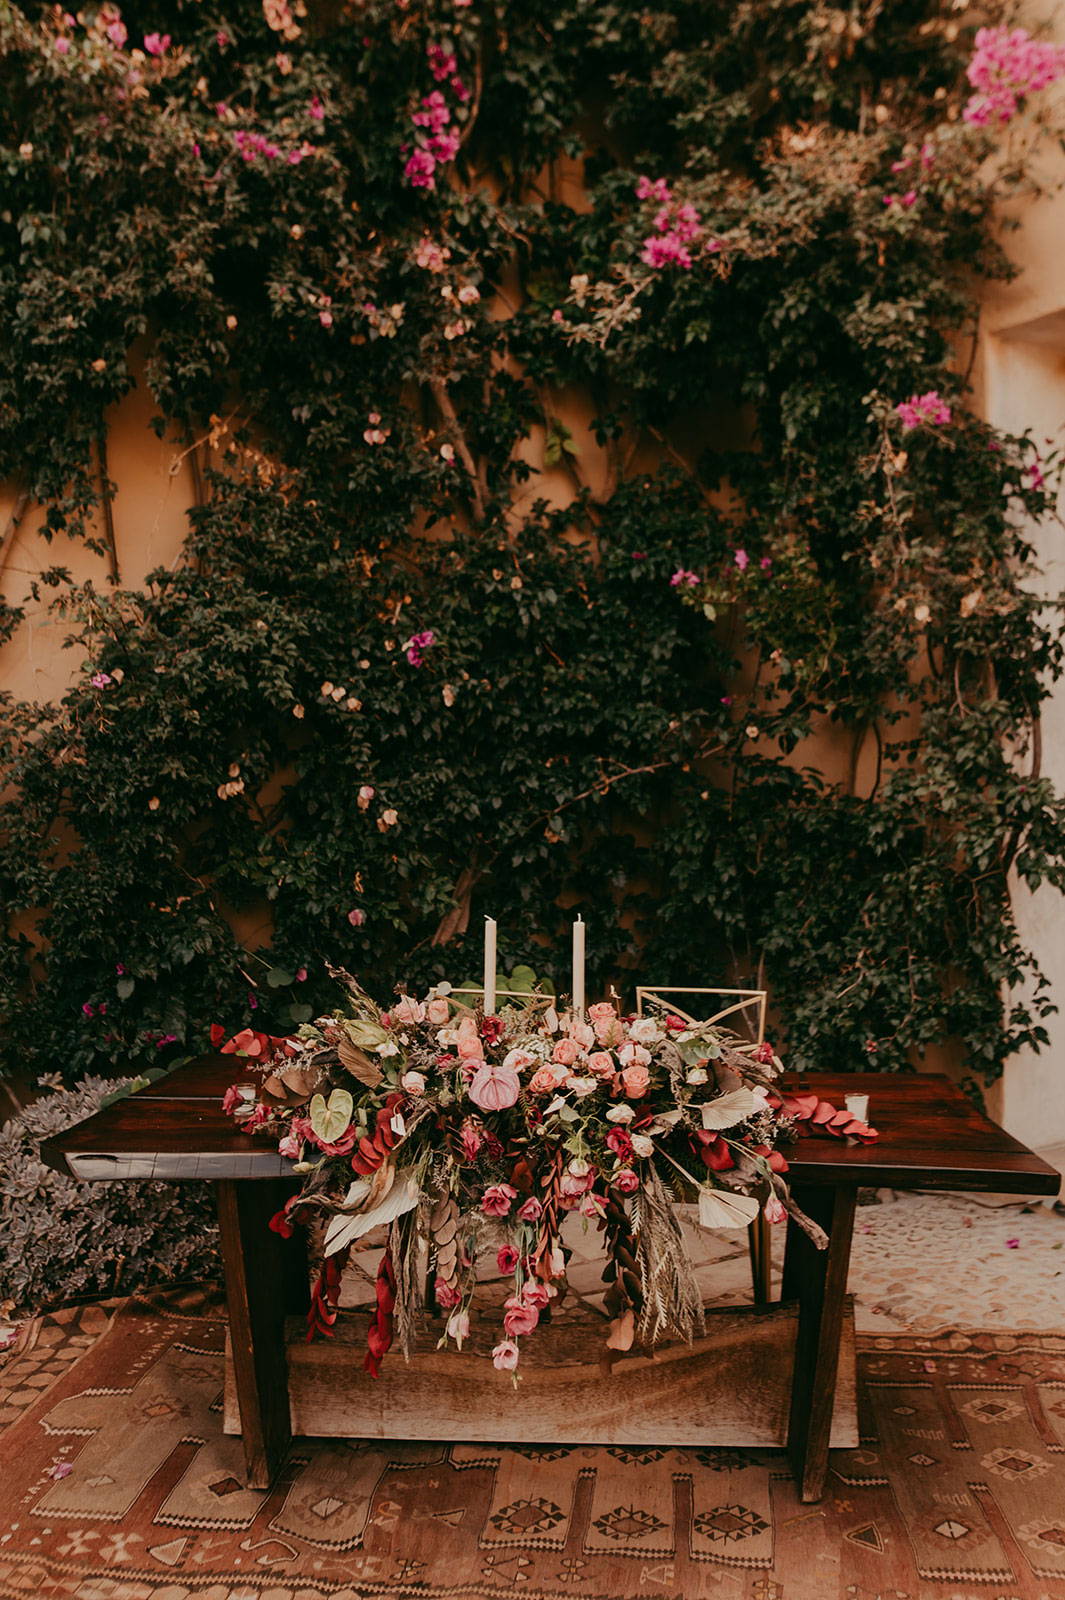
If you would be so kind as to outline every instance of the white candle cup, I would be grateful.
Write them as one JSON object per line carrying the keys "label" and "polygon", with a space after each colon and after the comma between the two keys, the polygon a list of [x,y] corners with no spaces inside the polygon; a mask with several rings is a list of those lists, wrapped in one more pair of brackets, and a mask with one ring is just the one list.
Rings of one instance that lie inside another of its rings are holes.
{"label": "white candle cup", "polygon": [[492,918],[486,917],[485,925],[483,981],[484,997],[484,1012],[486,1016],[494,1014],[496,1003],[497,930],[497,924]]}
{"label": "white candle cup", "polygon": [[868,1123],[870,1097],[866,1094],[853,1093],[844,1096],[845,1107],[855,1119],[863,1123]]}
{"label": "white candle cup", "polygon": [[585,1008],[585,925],[579,916],[573,925],[572,936],[572,1010],[578,1015],[583,1015]]}

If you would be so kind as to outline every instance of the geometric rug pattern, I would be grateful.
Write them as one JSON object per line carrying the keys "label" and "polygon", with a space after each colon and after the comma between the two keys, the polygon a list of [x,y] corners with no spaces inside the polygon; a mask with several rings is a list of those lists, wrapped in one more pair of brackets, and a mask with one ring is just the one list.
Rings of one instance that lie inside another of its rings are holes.
{"label": "geometric rug pattern", "polygon": [[222,1435],[222,1325],[216,1304],[188,1290],[58,1313],[27,1324],[16,1347],[0,1357],[0,1600],[43,1594],[90,1600],[470,1600],[519,1595],[533,1600],[951,1600],[1065,1600],[1065,1338],[1050,1334],[956,1333],[865,1338],[859,1349],[860,1447],[833,1453],[827,1494],[820,1506],[802,1506],[778,1452],[744,1450],[297,1441],[280,1481],[266,1494],[242,1487],[240,1441]]}

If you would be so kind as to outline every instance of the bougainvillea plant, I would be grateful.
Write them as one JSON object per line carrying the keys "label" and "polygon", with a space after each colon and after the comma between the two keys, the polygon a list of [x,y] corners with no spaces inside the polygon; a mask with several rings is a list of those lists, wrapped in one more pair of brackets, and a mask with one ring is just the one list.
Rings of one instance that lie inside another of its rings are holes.
{"label": "bougainvillea plant", "polygon": [[[1053,452],[991,429],[971,408],[964,371],[982,279],[1009,274],[994,224],[996,199],[1022,182],[1062,55],[983,7],[979,21],[928,0],[864,11],[799,0],[672,0],[647,8],[589,0],[349,0],[160,1],[143,7],[1,8],[0,472],[15,488],[13,528],[42,505],[52,553],[31,594],[64,614],[83,665],[59,705],[3,704],[1,1033],[20,1067],[111,1074],[199,1049],[213,1020],[283,1034],[323,1010],[322,957],[355,969],[372,993],[466,975],[465,930],[489,911],[508,927],[507,961],[542,948],[546,974],[576,904],[595,925],[592,979],[771,983],[795,1065],[905,1067],[952,1039],[977,1079],[1042,1033],[1049,998],[1012,918],[1009,878],[1063,883],[1063,806],[1038,768],[1038,709],[1062,652],[1033,590],[1029,526],[1053,507]],[[119,565],[106,422],[134,382],[149,391],[179,479],[195,487],[185,559],[130,590]],[[63,564],[66,539],[88,539],[108,561],[111,578],[78,587]]]}
{"label": "bougainvillea plant", "polygon": [[502,1006],[498,1015],[462,1001],[445,982],[420,999],[403,993],[383,1012],[348,974],[333,970],[348,990],[346,1005],[280,1039],[247,1028],[228,1040],[218,1026],[214,1042],[259,1073],[234,1079],[222,1104],[244,1131],[271,1137],[302,1183],[269,1225],[286,1237],[296,1225],[322,1225],[323,1260],[308,1315],[308,1336],[333,1333],[343,1268],[357,1241],[386,1226],[365,1364],[374,1377],[394,1339],[409,1354],[423,1303],[423,1263],[429,1260],[434,1308],[448,1315],[441,1344],[468,1338],[479,1263],[492,1256],[506,1286],[494,1366],[514,1372],[522,1345],[565,1284],[564,1222],[573,1213],[602,1228],[606,1247],[607,1348],[622,1351],[672,1335],[690,1341],[702,1327],[702,1301],[672,1200],[697,1200],[702,1225],[727,1228],[791,1217],[824,1249],[828,1239],[789,1194],[782,1144],[811,1132],[867,1144],[877,1133],[846,1110],[811,1095],[784,1095],[775,1086],[782,1065],[769,1042],[744,1041],[723,1030],[669,1013],[622,1017],[610,1001],[560,1011],[550,996]]}

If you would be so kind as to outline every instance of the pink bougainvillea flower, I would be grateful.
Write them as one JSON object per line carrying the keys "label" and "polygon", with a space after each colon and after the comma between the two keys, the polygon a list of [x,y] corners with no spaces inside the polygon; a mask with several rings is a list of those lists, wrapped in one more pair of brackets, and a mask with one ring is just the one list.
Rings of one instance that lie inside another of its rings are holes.
{"label": "pink bougainvillea flower", "polygon": [[1020,1244],[1020,1239],[1016,1237],[1012,1237],[1005,1240],[1006,1248],[1011,1249],[1019,1248]]}
{"label": "pink bougainvillea flower", "polygon": [[295,980],[300,983],[307,981],[308,973],[305,966],[300,966],[296,971],[295,976]]}
{"label": "pink bougainvillea flower", "polygon": [[674,265],[688,271],[692,266],[692,257],[679,235],[672,231],[661,235],[653,235],[645,239],[640,259],[646,264],[656,269]]}
{"label": "pink bougainvillea flower", "polygon": [[146,52],[151,55],[157,57],[163,56],[172,43],[170,34],[161,34],[154,32],[144,36],[143,44]]}
{"label": "pink bougainvillea flower", "polygon": [[698,585],[699,581],[698,575],[689,569],[678,568],[670,578],[670,586],[675,588],[684,587],[694,587]]}
{"label": "pink bougainvillea flower", "polygon": [[364,925],[366,921],[366,912],[360,908],[354,908],[347,913],[347,919],[353,927],[360,927]]}
{"label": "pink bougainvillea flower", "polygon": [[126,42],[128,34],[125,24],[117,17],[109,23],[105,29],[105,35],[115,48],[122,48]]}
{"label": "pink bougainvillea flower", "polygon": [[744,548],[736,548],[733,555],[734,565],[742,572],[746,571],[750,561],[749,555]]}
{"label": "pink bougainvillea flower", "polygon": [[55,40],[54,48],[59,55],[64,55],[69,52],[71,45],[70,39],[64,36],[58,36]]}
{"label": "pink bougainvillea flower", "polygon": [[519,1359],[519,1348],[511,1339],[506,1339],[493,1348],[492,1353],[493,1366],[498,1370],[512,1371],[517,1367]]}
{"label": "pink bougainvillea flower", "polygon": [[452,132],[442,132],[431,137],[428,142],[428,148],[438,163],[444,164],[453,160],[457,154],[460,146],[460,142],[458,136]]}
{"label": "pink bougainvillea flower", "polygon": [[934,389],[920,396],[914,395],[907,401],[899,403],[895,408],[896,412],[907,431],[925,423],[932,425],[948,425],[952,419],[951,408]]}
{"label": "pink bougainvillea flower", "polygon": [[439,134],[451,120],[451,112],[441,91],[436,90],[421,99],[420,109],[412,114],[412,122],[417,126],[428,129],[432,134]]}
{"label": "pink bougainvillea flower", "polygon": [[439,44],[430,44],[427,49],[427,57],[432,75],[437,82],[441,82],[455,74],[458,64],[456,56]]}
{"label": "pink bougainvillea flower", "polygon": [[661,205],[669,204],[672,197],[670,188],[666,180],[662,178],[653,180],[645,176],[641,176],[637,182],[635,191],[637,196],[640,200],[652,200]]}
{"label": "pink bougainvillea flower", "polygon": [[95,1008],[91,1002],[85,1001],[81,1007],[82,1012],[86,1017],[91,1018],[95,1015]]}
{"label": "pink bougainvillea flower", "polygon": [[324,104],[316,93],[311,100],[308,109],[308,115],[314,120],[320,122],[324,120],[325,114]]}
{"label": "pink bougainvillea flower", "polygon": [[110,687],[115,681],[111,675],[103,671],[99,671],[94,673],[91,679],[92,686],[102,689]]}
{"label": "pink bougainvillea flower", "polygon": [[73,1468],[72,1464],[66,1461],[55,1461],[46,1473],[46,1476],[54,1480],[60,1480],[65,1478],[73,1472]]}
{"label": "pink bougainvillea flower", "polygon": [[435,633],[431,630],[425,630],[412,636],[403,647],[406,658],[411,665],[419,667],[423,664],[425,651],[432,647],[435,642]]}
{"label": "pink bougainvillea flower", "polygon": [[963,109],[963,119],[972,125],[983,126],[992,121],[1006,123],[1015,115],[1024,96],[1048,87],[1065,73],[1065,48],[1049,43],[1035,41],[1024,28],[1011,29],[1001,26],[980,28],[976,33],[974,53],[967,67],[968,81],[976,92]]}
{"label": "pink bougainvillea flower", "polygon": [[771,558],[767,556],[763,556],[759,563],[761,570],[767,573],[772,570],[772,562]]}
{"label": "pink bougainvillea flower", "polygon": [[404,166],[404,174],[412,187],[418,188],[435,189],[435,174],[436,160],[428,150],[418,148],[411,152]]}
{"label": "pink bougainvillea flower", "polygon": [[460,103],[465,103],[469,101],[471,94],[470,90],[460,76],[456,75],[450,79],[450,87]]}

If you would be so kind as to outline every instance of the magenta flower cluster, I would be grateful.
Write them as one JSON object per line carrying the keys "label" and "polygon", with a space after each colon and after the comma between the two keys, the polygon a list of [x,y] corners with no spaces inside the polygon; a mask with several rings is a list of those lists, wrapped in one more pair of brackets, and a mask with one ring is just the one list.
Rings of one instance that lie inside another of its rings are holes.
{"label": "magenta flower cluster", "polygon": [[[454,160],[460,147],[460,138],[452,123],[452,111],[442,90],[438,88],[422,98],[411,119],[417,131],[417,145],[411,150],[404,145],[404,154],[409,150],[403,173],[412,187],[433,190],[436,185],[436,168]],[[427,57],[431,73],[438,84],[446,83],[458,101],[463,104],[470,98],[469,90],[457,72],[457,57],[439,43],[428,46]]]}
{"label": "magenta flower cluster", "polygon": [[1033,40],[1025,29],[999,27],[978,29],[974,54],[967,68],[968,81],[975,91],[962,111],[964,120],[979,127],[993,121],[1005,124],[1017,113],[1021,97],[1050,86],[1065,73],[1065,48]]}
{"label": "magenta flower cluster", "polygon": [[698,210],[692,203],[676,200],[666,180],[641,176],[636,185],[637,198],[645,202],[653,202],[658,208],[652,220],[653,231],[643,242],[641,261],[656,269],[674,265],[689,271],[694,263],[693,249],[701,244],[705,253],[712,254],[721,250],[720,241],[712,239],[702,244],[706,234]]}
{"label": "magenta flower cluster", "polygon": [[263,135],[253,130],[238,129],[233,132],[232,137],[234,146],[244,161],[250,163],[261,157],[266,160],[278,160],[283,159],[290,165],[299,164],[309,152],[310,147],[292,148],[287,153]]}
{"label": "magenta flower cluster", "polygon": [[933,425],[949,424],[952,419],[951,409],[937,391],[933,390],[919,396],[915,395],[908,400],[898,404],[895,409],[906,430],[914,429],[922,423]]}
{"label": "magenta flower cluster", "polygon": [[415,667],[420,667],[424,661],[424,652],[434,645],[435,635],[432,630],[425,630],[412,636],[404,648],[407,661]]}

